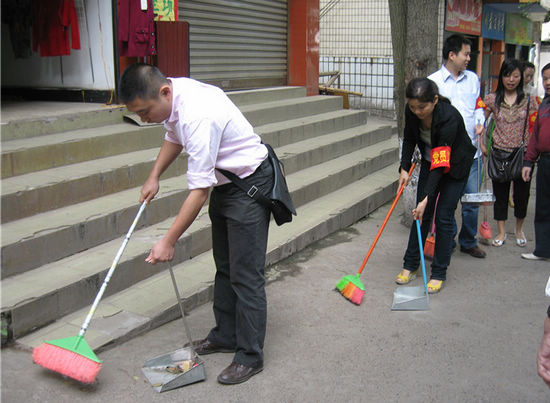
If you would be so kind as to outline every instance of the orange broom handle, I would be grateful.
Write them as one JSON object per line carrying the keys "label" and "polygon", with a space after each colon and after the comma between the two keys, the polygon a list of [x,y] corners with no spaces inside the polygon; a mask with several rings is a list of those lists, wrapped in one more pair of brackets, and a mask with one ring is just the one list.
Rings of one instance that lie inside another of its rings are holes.
{"label": "orange broom handle", "polygon": [[[358,274],[361,274],[369,258],[373,251],[373,250],[383,231],[403,191],[405,184],[403,183],[400,187],[396,196],[378,232],[358,272]],[[414,169],[416,164],[413,162],[409,171],[409,178],[412,173]]]}

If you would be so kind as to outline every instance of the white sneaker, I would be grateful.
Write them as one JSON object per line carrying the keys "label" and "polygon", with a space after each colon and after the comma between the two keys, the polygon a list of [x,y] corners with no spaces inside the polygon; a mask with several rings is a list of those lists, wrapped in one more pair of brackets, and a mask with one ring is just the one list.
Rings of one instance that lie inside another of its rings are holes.
{"label": "white sneaker", "polygon": [[547,260],[547,258],[540,257],[535,255],[532,253],[522,253],[521,256],[523,259],[532,260]]}

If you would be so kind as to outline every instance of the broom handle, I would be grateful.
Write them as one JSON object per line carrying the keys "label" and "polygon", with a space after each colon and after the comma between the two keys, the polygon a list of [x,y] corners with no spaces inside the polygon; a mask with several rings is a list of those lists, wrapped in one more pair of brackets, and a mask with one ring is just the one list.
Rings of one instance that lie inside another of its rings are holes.
{"label": "broom handle", "polygon": [[197,355],[193,346],[193,342],[189,326],[185,317],[185,312],[181,297],[178,289],[176,280],[172,265],[170,261],[168,261],[168,265],[171,278],[174,289],[178,302],[186,335],[189,342],[189,346],[193,354],[193,358]]}
{"label": "broom handle", "polygon": [[[377,235],[372,243],[370,248],[357,274],[361,274],[369,258],[372,253],[374,248],[382,233],[392,213],[395,208],[398,201],[403,191],[405,184],[403,183],[400,187],[396,196],[381,226],[378,231]],[[412,173],[414,169],[416,164],[413,162],[409,171],[409,178]]]}
{"label": "broom handle", "polygon": [[83,337],[93,316],[106,288],[128,242],[135,228],[140,217],[146,206],[145,200],[141,205],[135,218],[124,240],[115,257],[113,262],[93,303],[81,328],[78,336],[81,338]]}

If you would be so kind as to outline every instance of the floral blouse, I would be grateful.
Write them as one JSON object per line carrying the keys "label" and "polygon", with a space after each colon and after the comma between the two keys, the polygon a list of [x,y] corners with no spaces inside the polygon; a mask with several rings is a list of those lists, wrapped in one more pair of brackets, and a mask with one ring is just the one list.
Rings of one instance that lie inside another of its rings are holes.
{"label": "floral blouse", "polygon": [[[527,115],[527,123],[525,127],[525,146],[526,148],[531,135],[533,124],[537,114],[538,104],[536,97],[527,93],[519,105],[515,104],[511,106],[502,101],[499,109],[495,103],[496,93],[490,93],[484,99],[484,103],[486,104],[486,108],[492,112],[495,123],[495,127],[492,138],[492,146],[508,151],[521,146],[522,138],[522,132]],[[527,114],[527,107],[528,95],[530,98],[529,110]]]}

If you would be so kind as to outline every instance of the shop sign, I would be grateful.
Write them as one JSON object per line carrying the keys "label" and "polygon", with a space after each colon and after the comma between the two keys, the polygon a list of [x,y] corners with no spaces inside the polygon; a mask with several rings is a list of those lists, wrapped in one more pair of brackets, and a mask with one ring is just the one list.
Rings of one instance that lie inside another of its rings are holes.
{"label": "shop sign", "polygon": [[475,35],[481,35],[482,15],[482,4],[481,0],[447,0],[445,30]]}
{"label": "shop sign", "polygon": [[531,45],[533,42],[533,23],[528,19],[523,17],[519,14],[506,14],[505,42],[510,44],[527,45]]}
{"label": "shop sign", "polygon": [[176,12],[175,7],[177,6],[176,0],[153,0],[154,10],[155,15],[156,13],[155,20],[158,21],[176,21]]}
{"label": "shop sign", "polygon": [[482,35],[484,38],[503,41],[505,38],[505,28],[506,14],[503,12],[487,5],[483,5],[482,31]]}

